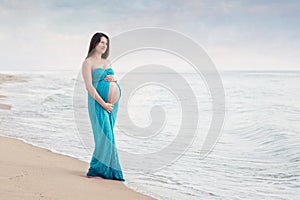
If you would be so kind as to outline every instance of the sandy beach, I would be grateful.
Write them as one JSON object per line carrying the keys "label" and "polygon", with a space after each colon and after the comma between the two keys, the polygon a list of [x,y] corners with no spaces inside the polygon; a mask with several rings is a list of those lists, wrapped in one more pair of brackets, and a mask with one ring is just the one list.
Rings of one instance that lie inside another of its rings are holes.
{"label": "sandy beach", "polygon": [[55,200],[62,199],[78,200],[85,199],[133,199],[153,199],[136,192],[126,187],[122,182],[97,178],[87,178],[85,174],[89,164],[73,158],[59,154],[54,153],[49,150],[33,146],[20,140],[4,137],[0,137],[1,160],[0,169],[0,186],[1,188],[0,199],[7,199],[11,200],[18,199],[26,200],[39,199]]}
{"label": "sandy beach", "polygon": [[[89,164],[74,158],[52,152],[46,149],[37,147],[17,139],[9,138],[0,136],[0,184],[1,190],[0,195],[0,199],[6,199],[13,200],[17,199],[28,200],[39,199],[52,200],[71,199],[69,200],[98,199],[154,199],[134,191],[127,187],[121,181],[108,180],[100,178],[87,178],[86,174]],[[26,79],[17,76],[0,74],[0,89],[2,83],[9,81],[26,81]],[[1,101],[7,97],[0,93],[0,113],[2,109],[9,110],[12,106]]]}

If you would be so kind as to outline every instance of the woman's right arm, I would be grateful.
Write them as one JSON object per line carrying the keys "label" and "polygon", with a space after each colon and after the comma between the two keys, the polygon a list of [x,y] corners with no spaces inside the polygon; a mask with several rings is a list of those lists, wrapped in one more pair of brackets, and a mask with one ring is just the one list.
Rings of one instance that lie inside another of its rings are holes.
{"label": "woman's right arm", "polygon": [[98,93],[94,86],[93,87],[92,81],[92,77],[91,73],[92,71],[92,67],[91,63],[88,62],[88,60],[85,60],[82,65],[82,73],[85,84],[86,89],[91,96],[106,110],[109,112],[112,110],[113,105],[109,103],[106,103],[101,97]]}

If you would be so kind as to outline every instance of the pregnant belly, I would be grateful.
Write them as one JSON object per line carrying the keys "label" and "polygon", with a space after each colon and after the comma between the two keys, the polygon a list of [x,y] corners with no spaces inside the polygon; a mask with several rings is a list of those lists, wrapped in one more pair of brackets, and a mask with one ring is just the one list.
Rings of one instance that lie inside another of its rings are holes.
{"label": "pregnant belly", "polygon": [[120,95],[120,90],[118,86],[118,83],[114,82],[109,82],[108,100],[109,103],[114,104],[119,100],[121,93]]}

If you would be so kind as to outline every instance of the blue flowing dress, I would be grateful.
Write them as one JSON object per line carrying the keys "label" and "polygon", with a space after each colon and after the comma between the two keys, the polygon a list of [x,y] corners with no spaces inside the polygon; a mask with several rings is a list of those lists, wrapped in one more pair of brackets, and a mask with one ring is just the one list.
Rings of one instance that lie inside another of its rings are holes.
{"label": "blue flowing dress", "polygon": [[[95,145],[93,154],[90,162],[90,166],[86,176],[96,176],[101,177],[106,179],[110,179],[124,181],[123,175],[119,161],[114,135],[114,127],[118,111],[118,106],[121,95],[121,90],[120,86],[116,83],[119,89],[120,95],[117,101],[114,105],[112,110],[109,114],[88,92],[88,109],[89,115],[94,137],[94,141]],[[114,75],[114,72],[112,68],[102,69],[104,68],[95,68],[92,72],[92,83],[95,88],[104,101],[108,103],[108,95],[110,84],[110,82],[104,80],[105,76],[110,75]]]}

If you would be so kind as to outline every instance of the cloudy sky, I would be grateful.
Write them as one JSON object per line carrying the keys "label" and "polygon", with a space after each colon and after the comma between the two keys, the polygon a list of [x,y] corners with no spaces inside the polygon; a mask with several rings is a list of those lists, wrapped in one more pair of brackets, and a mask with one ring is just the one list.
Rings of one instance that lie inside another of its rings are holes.
{"label": "cloudy sky", "polygon": [[87,52],[89,42],[93,34],[98,31],[106,33],[112,37],[128,30],[144,27],[157,27],[170,29],[181,33],[191,38],[203,47],[214,62],[217,68],[221,70],[300,70],[300,1],[296,0],[251,0],[230,1],[220,0],[216,1],[202,0],[139,0],[82,1],[74,0],[70,1],[60,0],[0,0],[0,19],[1,23],[0,30],[0,71],[11,70],[75,70],[79,68]]}

